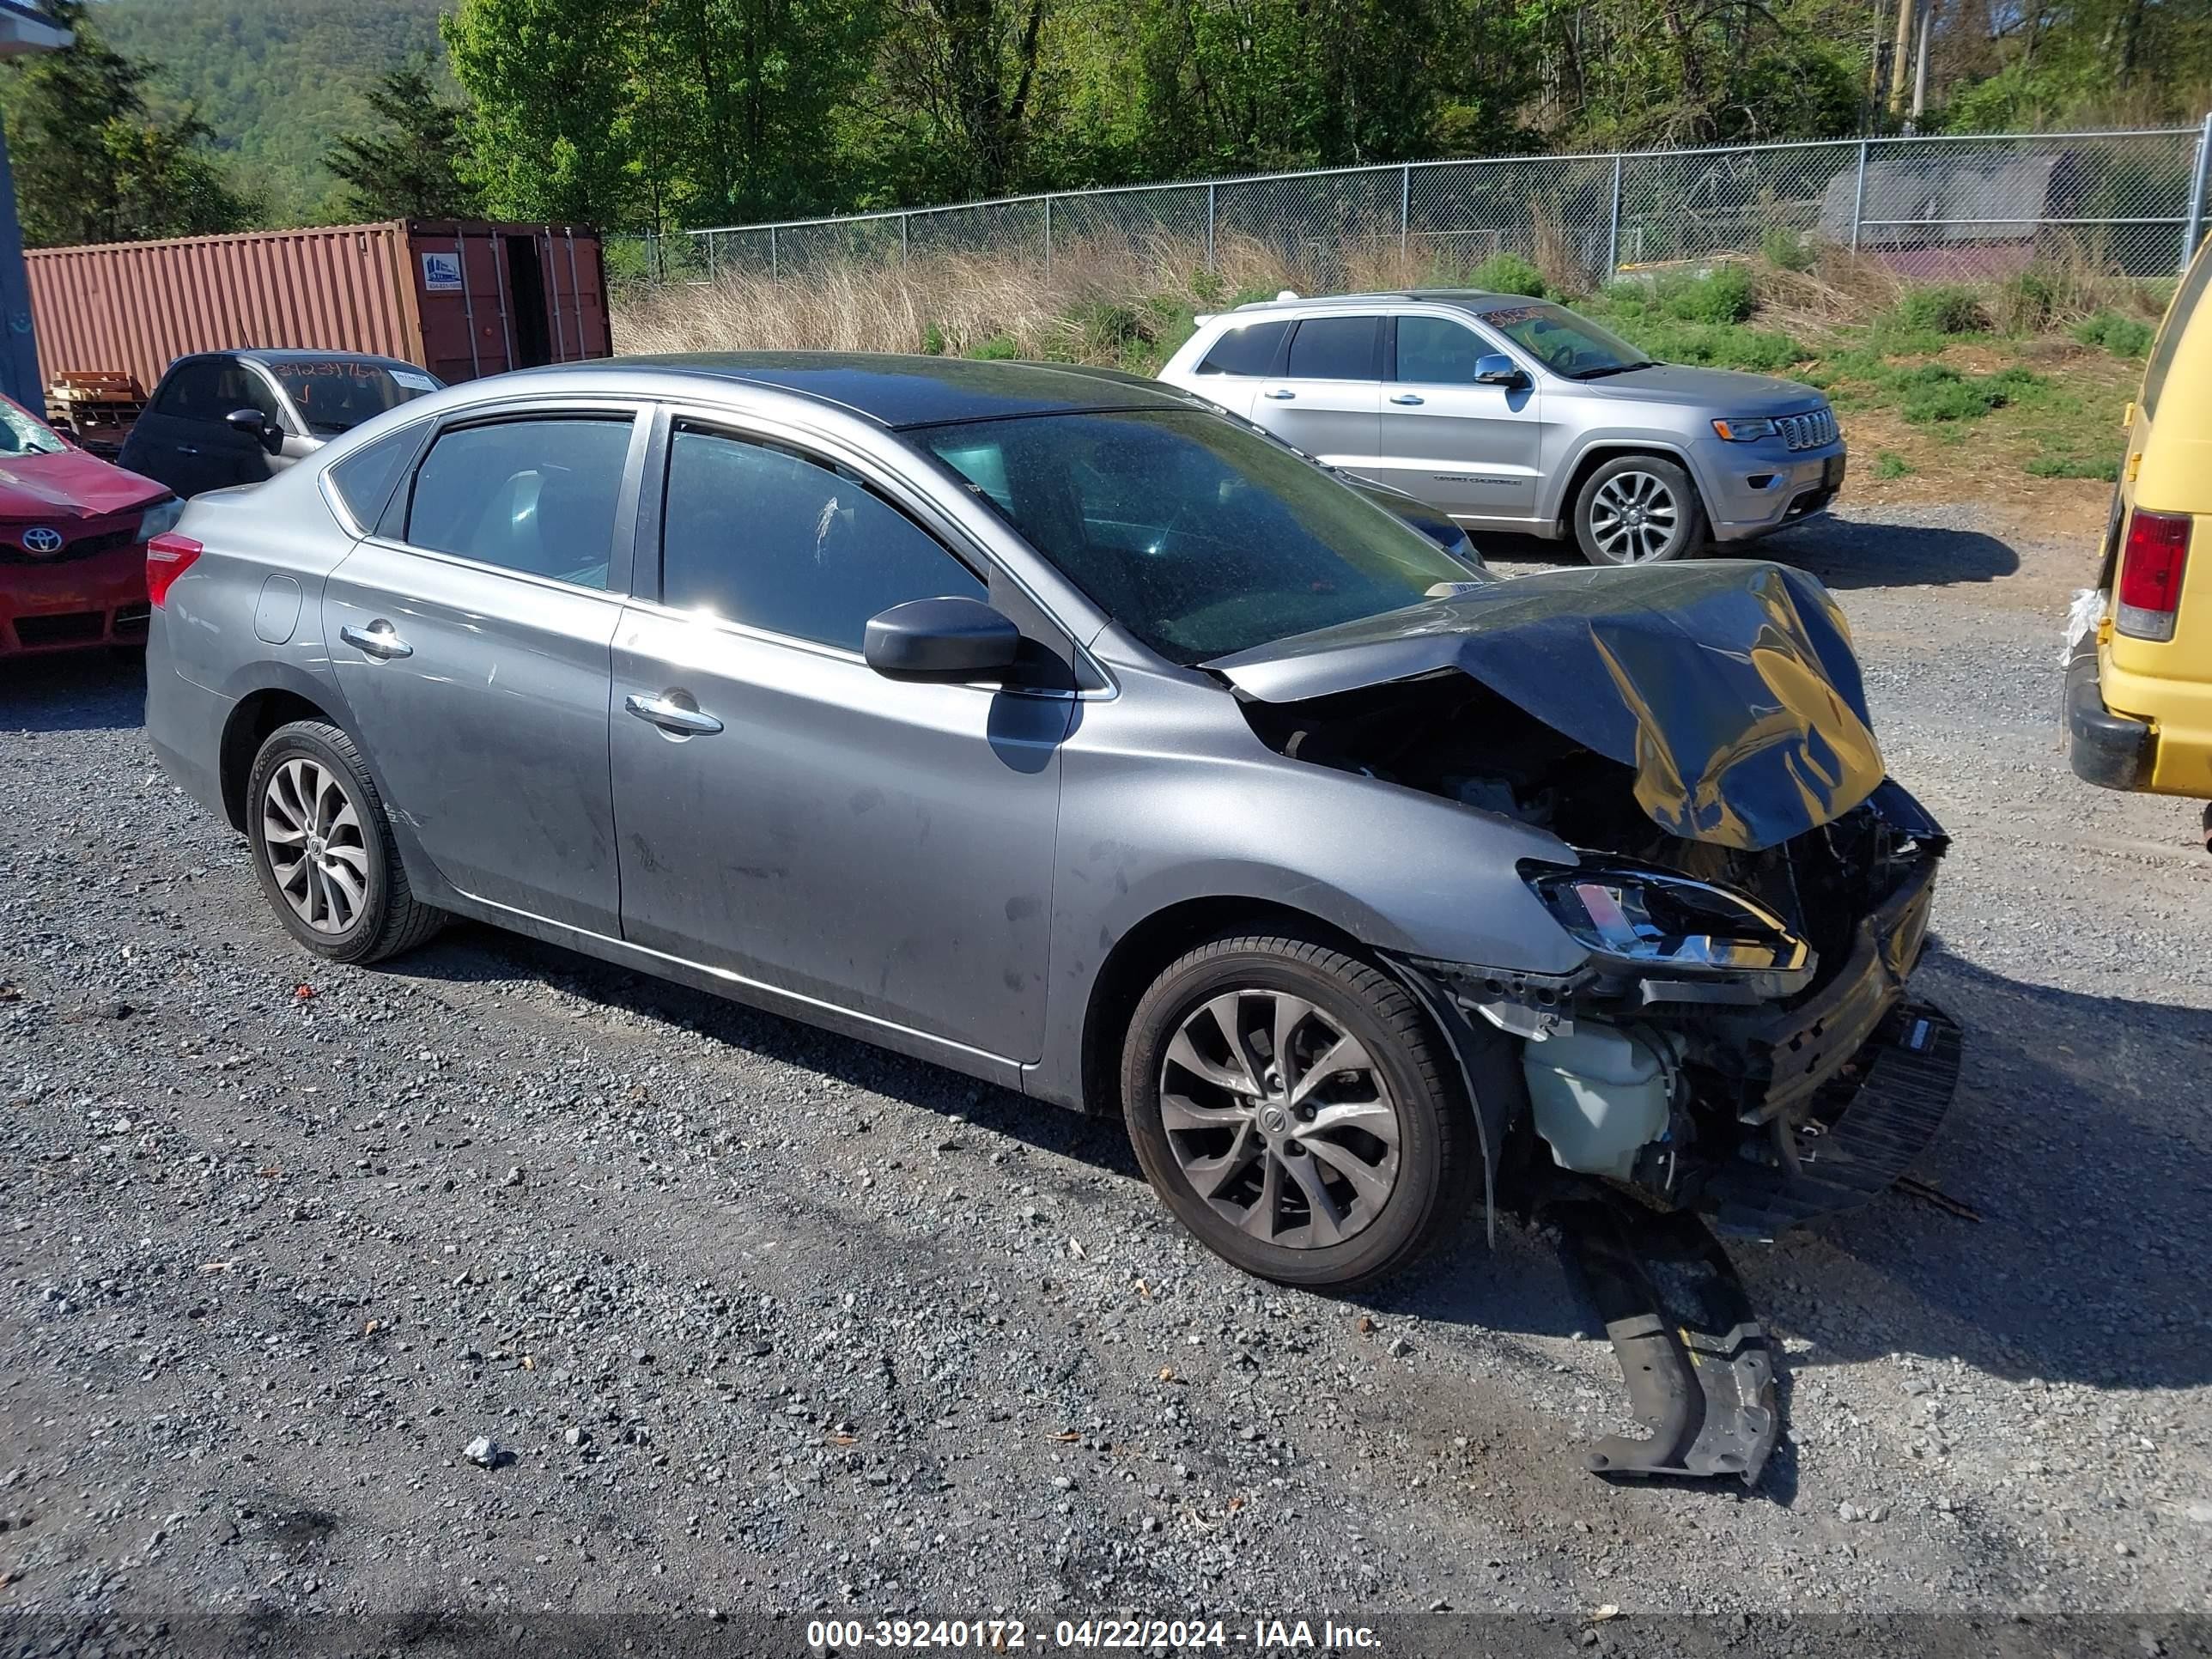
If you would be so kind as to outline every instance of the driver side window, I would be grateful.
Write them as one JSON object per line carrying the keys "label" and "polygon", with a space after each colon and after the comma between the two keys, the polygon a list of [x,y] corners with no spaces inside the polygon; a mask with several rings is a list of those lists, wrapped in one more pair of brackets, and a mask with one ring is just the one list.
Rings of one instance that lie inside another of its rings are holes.
{"label": "driver side window", "polygon": [[1425,316],[1401,316],[1396,321],[1395,378],[1399,382],[1457,386],[1473,384],[1477,361],[1490,349],[1468,327],[1446,319]]}

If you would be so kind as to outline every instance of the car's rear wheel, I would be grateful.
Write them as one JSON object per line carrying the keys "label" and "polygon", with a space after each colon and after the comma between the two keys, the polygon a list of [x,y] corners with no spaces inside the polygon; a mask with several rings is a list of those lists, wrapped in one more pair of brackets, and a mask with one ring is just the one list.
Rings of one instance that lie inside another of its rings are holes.
{"label": "car's rear wheel", "polygon": [[1593,565],[1615,565],[1656,562],[1682,557],[1704,545],[1707,527],[1705,515],[1690,477],[1680,465],[1656,456],[1633,455],[1615,458],[1597,467],[1578,489],[1573,510],[1575,538],[1583,556]]}
{"label": "car's rear wheel", "polygon": [[415,898],[396,849],[383,805],[356,746],[342,730],[324,721],[296,721],[277,728],[263,744],[249,776],[246,827],[259,883],[274,912],[293,937],[314,953],[336,961],[368,963],[425,942],[443,921],[442,913]]}
{"label": "car's rear wheel", "polygon": [[1447,1052],[1403,988],[1374,966],[1310,939],[1256,936],[1217,939],[1168,966],[1138,1004],[1124,1047],[1121,1083],[1125,1116],[1139,1159],[1156,1192],[1203,1243],[1238,1268],[1299,1286],[1344,1286],[1382,1278],[1410,1264],[1464,1215],[1480,1167],[1476,1126],[1449,1071]]}

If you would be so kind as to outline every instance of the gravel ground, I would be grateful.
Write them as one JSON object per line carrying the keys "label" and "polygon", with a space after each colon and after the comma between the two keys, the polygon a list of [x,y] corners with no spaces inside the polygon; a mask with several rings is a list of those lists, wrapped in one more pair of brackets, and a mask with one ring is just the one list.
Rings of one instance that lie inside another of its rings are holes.
{"label": "gravel ground", "polygon": [[2073,780],[2057,748],[2059,617],[2088,556],[2079,538],[1936,507],[1808,526],[1773,547],[1833,584],[1855,627],[1891,764],[1955,834],[1923,986],[1966,1023],[1970,1060],[1954,1115],[1919,1172],[1980,1220],[1902,1196],[1736,1259],[1785,1352],[1789,1436],[1759,1487],[1610,1486],[1579,1472],[1579,1444],[1626,1423],[1612,1356],[1540,1238],[1479,1229],[1387,1292],[1334,1300],[1244,1279],[1190,1243],[1149,1196],[1116,1125],[1082,1121],[920,1065],[473,926],[378,970],[329,967],[295,951],[262,908],[240,842],[167,785],[143,743],[138,670],[108,659],[11,666],[0,696],[0,1632],[9,1650],[96,1630],[120,1653],[209,1615],[382,1629],[403,1646],[456,1618],[520,1622],[619,1611],[672,1632],[787,1609],[784,1652],[814,1615],[1387,1611],[1541,1612],[1562,1650],[1688,1613],[1745,1621],[1967,1609],[2001,1622],[2069,1612],[2204,1615],[2212,1601],[2212,874],[2189,803],[2100,793]]}

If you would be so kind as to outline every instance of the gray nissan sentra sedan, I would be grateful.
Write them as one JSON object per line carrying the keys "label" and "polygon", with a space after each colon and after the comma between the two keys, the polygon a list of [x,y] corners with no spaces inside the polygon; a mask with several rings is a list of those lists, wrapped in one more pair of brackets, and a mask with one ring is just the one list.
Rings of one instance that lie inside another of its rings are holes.
{"label": "gray nissan sentra sedan", "polygon": [[1401,1267],[1482,1198],[1505,1208],[1558,1182],[1604,1182],[1753,1235],[1874,1196],[1935,1132],[1957,1073],[1957,1028],[1909,994],[1945,836],[1883,768],[1843,617],[1811,578],[1761,562],[1691,562],[1491,579],[1292,453],[1171,389],[1021,364],[794,356],[637,359],[512,374],[431,394],[380,417],[263,485],[201,496],[150,551],[149,730],[171,776],[240,831],[274,915],[310,951],[366,963],[422,943],[447,915],[470,916],[858,1036],[1069,1107],[1121,1115],[1160,1196],[1203,1242],[1247,1270],[1290,1283],[1342,1285]]}

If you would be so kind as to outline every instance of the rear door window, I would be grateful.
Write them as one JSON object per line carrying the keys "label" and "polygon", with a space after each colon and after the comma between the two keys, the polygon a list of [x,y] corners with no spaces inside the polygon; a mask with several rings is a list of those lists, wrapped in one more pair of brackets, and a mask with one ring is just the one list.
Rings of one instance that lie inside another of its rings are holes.
{"label": "rear door window", "polygon": [[1227,329],[1214,343],[1197,368],[1197,374],[1259,377],[1270,373],[1289,323],[1278,320],[1249,324]]}
{"label": "rear door window", "polygon": [[783,448],[689,425],[679,425],[671,442],[664,517],[662,603],[676,609],[697,611],[777,635],[859,653],[868,619],[889,607],[914,599],[943,597],[988,599],[985,584],[939,542],[848,472]]}
{"label": "rear door window", "polygon": [[1376,361],[1381,319],[1376,316],[1310,318],[1300,322],[1291,341],[1285,378],[1312,380],[1375,380],[1380,377]]}
{"label": "rear door window", "polygon": [[223,383],[225,365],[223,360],[205,357],[189,360],[173,368],[158,389],[149,411],[158,416],[179,419],[220,421],[228,410],[221,404],[220,393]]}
{"label": "rear door window", "polygon": [[404,538],[411,545],[518,572],[598,589],[607,588],[615,523],[633,424],[628,416],[545,417],[518,419],[447,430],[434,441],[415,477]]}
{"label": "rear door window", "polygon": [[2154,417],[2160,392],[2176,358],[2181,339],[2212,281],[2212,241],[2208,241],[2194,259],[2172,305],[2146,372],[2141,399],[2144,415]]}

